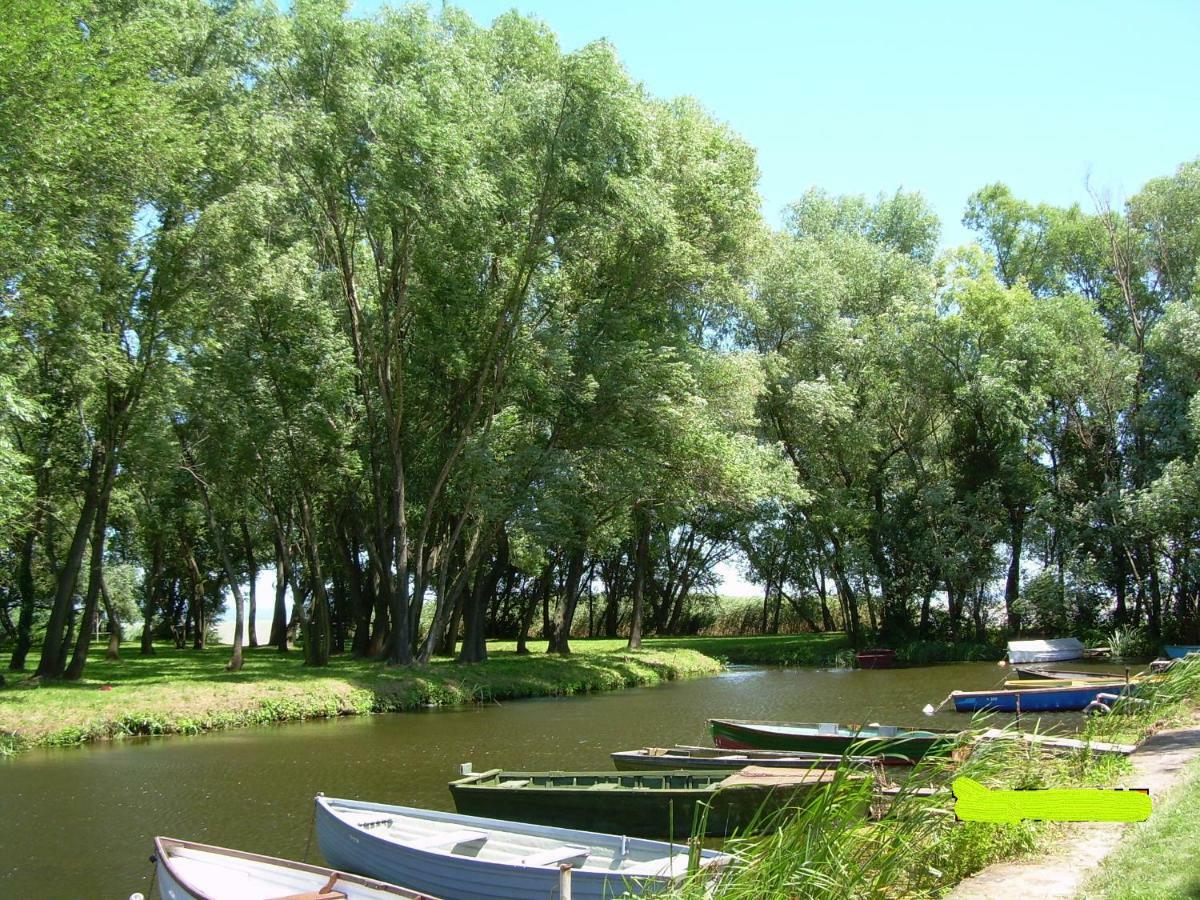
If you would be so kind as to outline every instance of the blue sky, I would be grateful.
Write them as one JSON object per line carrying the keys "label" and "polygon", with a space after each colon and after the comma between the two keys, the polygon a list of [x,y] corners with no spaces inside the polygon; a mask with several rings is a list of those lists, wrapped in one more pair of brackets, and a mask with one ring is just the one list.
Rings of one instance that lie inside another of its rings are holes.
{"label": "blue sky", "polygon": [[[569,51],[601,36],[613,43],[632,76],[661,98],[690,94],[758,149],[765,214],[777,223],[781,207],[815,185],[833,193],[877,194],[903,188],[923,192],[943,221],[943,244],[954,245],[970,238],[959,222],[967,195],[990,181],[1006,181],[1018,195],[1037,202],[1090,204],[1085,179],[1120,199],[1200,153],[1200,116],[1197,102],[1200,2],[1171,2],[985,2],[974,0],[951,2],[841,2],[608,0],[604,2],[465,0],[457,4],[483,24],[512,7],[546,21]],[[369,15],[382,5],[374,0],[355,0],[354,12]]]}

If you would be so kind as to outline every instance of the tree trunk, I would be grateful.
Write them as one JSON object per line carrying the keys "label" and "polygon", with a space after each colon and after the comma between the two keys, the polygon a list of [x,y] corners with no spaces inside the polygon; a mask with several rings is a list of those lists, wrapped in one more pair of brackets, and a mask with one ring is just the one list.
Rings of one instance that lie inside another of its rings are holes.
{"label": "tree trunk", "polygon": [[649,514],[638,506],[634,508],[634,520],[637,531],[636,536],[630,632],[628,649],[640,649],[642,642],[642,622],[644,611],[645,584],[649,565],[649,543],[651,523]]}
{"label": "tree trunk", "polygon": [[147,576],[144,586],[145,595],[144,604],[144,621],[141,642],[140,653],[144,656],[154,655],[152,622],[154,613],[158,605],[158,597],[163,563],[162,559],[163,555],[160,542],[155,539],[151,552],[152,558],[151,569]]}
{"label": "tree trunk", "polygon": [[105,491],[98,503],[93,525],[88,587],[73,656],[64,676],[69,680],[79,680],[85,668],[92,638],[93,623],[96,613],[102,578],[104,545],[107,525],[107,514],[110,493]]}
{"label": "tree trunk", "polygon": [[56,590],[43,644],[42,654],[36,672],[38,676],[56,678],[61,676],[66,666],[66,641],[69,636],[68,622],[73,616],[76,585],[100,496],[100,482],[107,467],[103,452],[96,448],[93,453],[83,502],[66,559],[57,579]]}
{"label": "tree trunk", "polygon": [[528,637],[533,618],[539,608],[544,608],[545,601],[549,593],[553,570],[553,560],[549,560],[546,564],[537,582],[537,586],[522,612],[518,635],[516,653],[521,655],[528,654]]}
{"label": "tree trunk", "polygon": [[35,587],[32,569],[32,561],[37,532],[41,519],[41,505],[35,508],[33,522],[22,538],[16,582],[21,599],[14,647],[9,665],[11,671],[24,671],[27,655],[32,643],[32,627],[35,605]]}
{"label": "tree trunk", "polygon": [[248,646],[255,649],[258,645],[256,633],[256,585],[258,570],[258,566],[254,551],[254,545],[249,530],[245,515],[241,516],[240,524],[249,577],[248,614]]}
{"label": "tree trunk", "polygon": [[1017,607],[1019,599],[1022,543],[1025,513],[1023,508],[1013,506],[1009,511],[1010,531],[1009,540],[1011,552],[1005,587],[1005,601],[1008,632],[1013,635],[1020,634],[1021,620]]}
{"label": "tree trunk", "polygon": [[123,639],[123,628],[112,603],[104,576],[103,570],[100,571],[100,586],[101,596],[108,621],[109,636],[108,645],[106,649],[106,660],[120,660],[120,645]]}
{"label": "tree trunk", "polygon": [[586,550],[581,546],[571,552],[568,561],[568,567],[563,599],[554,627],[554,633],[547,650],[563,656],[570,656],[569,638],[579,594],[580,586],[584,569]]}
{"label": "tree trunk", "polygon": [[291,577],[289,555],[285,542],[285,537],[277,531],[275,535],[275,593],[273,615],[269,643],[280,652],[287,652],[288,648],[287,634],[288,630],[288,614],[286,604],[286,596]]}

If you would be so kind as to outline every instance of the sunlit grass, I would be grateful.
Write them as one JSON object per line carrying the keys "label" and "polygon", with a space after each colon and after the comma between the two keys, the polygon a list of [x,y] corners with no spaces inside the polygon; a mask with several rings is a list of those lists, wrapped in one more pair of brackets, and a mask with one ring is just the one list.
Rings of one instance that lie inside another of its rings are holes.
{"label": "sunlit grass", "polygon": [[536,652],[520,656],[503,645],[491,648],[485,663],[462,665],[440,658],[423,668],[390,668],[373,661],[335,655],[325,669],[303,666],[300,652],[282,654],[270,647],[247,650],[242,671],[225,672],[230,647],[216,645],[201,651],[160,646],[154,656],[142,657],[134,644],[124,648],[121,661],[106,660],[100,647],[93,654],[81,682],[15,680],[0,692],[0,751],[39,745],[62,745],[128,734],[195,733],[216,728],[297,719],[413,709],[425,706],[497,701],[527,697],[572,694],[657,683],[663,680],[716,673],[721,664],[702,654],[689,649],[650,647],[632,653],[617,642],[579,642],[570,658]]}
{"label": "sunlit grass", "polygon": [[1200,802],[1200,762],[1194,761],[1189,767],[1186,781],[1175,787],[1163,800],[1156,800],[1154,813],[1148,822],[1135,826],[1118,851],[1104,861],[1098,872],[1085,887],[1081,895],[1102,900],[1181,900],[1200,896],[1200,818],[1196,812]]}

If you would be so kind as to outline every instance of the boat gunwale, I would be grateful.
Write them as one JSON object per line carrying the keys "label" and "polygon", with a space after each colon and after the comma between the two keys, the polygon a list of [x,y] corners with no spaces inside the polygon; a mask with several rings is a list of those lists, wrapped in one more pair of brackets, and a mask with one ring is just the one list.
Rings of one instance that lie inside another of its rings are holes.
{"label": "boat gunwale", "polygon": [[222,900],[196,887],[193,881],[183,876],[172,864],[172,857],[168,851],[171,846],[211,853],[216,856],[221,856],[294,870],[327,878],[331,875],[336,875],[338,881],[344,880],[368,889],[380,891],[413,900],[438,900],[431,895],[392,883],[379,880],[364,875],[273,856],[160,835],[154,837],[155,860],[163,866],[174,880],[198,900]]}

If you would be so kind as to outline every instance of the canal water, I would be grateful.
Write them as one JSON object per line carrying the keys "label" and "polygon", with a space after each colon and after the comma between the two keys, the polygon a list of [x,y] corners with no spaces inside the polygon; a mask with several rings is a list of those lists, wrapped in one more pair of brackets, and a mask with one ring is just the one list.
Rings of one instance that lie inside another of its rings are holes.
{"label": "canal water", "polygon": [[[31,898],[128,898],[135,890],[149,894],[153,835],[167,835],[288,858],[321,861],[315,842],[308,848],[314,794],[452,810],[447,784],[465,761],[476,768],[611,770],[609,752],[649,745],[708,744],[707,717],[810,721],[874,722],[953,728],[969,721],[948,707],[932,718],[921,713],[927,702],[936,706],[952,689],[985,689],[1001,683],[1005,671],[988,662],[886,671],[737,668],[718,676],[588,696],[526,700],[478,707],[309,722],[185,737],[140,738],[76,748],[28,752],[0,762],[0,896]],[[1080,714],[1044,719],[1043,726],[1078,727]]]}

